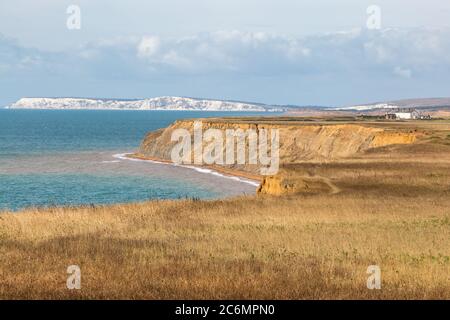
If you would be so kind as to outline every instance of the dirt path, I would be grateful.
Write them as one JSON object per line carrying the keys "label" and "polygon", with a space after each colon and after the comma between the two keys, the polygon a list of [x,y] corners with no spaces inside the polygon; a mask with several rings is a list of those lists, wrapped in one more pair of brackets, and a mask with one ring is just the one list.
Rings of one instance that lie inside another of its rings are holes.
{"label": "dirt path", "polygon": [[323,182],[324,183],[329,186],[330,190],[331,188],[330,194],[336,194],[341,192],[342,190],[333,183],[330,178],[329,178],[311,173],[309,173],[308,179],[312,179]]}

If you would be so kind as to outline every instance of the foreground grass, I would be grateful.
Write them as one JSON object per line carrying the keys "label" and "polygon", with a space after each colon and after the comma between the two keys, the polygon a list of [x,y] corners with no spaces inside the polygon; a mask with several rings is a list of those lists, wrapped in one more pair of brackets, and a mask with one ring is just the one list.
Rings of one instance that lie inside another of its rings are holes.
{"label": "foreground grass", "polygon": [[[385,196],[344,192],[336,195],[314,195],[279,198],[253,197],[216,201],[161,201],[105,207],[59,208],[44,210],[31,210],[18,214],[0,214],[0,298],[46,298],[207,299],[215,298],[240,299],[345,299],[350,298],[373,299],[450,299],[450,197],[428,195],[423,199],[393,196],[386,192]],[[82,273],[82,290],[66,290],[67,267],[72,264],[80,265]],[[368,265],[380,265],[382,273],[382,290],[368,290],[366,286]]]}

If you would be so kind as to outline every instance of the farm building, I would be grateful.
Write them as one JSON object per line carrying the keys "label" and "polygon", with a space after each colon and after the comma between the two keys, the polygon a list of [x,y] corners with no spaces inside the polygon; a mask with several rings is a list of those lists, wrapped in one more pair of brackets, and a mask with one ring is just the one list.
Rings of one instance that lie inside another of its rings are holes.
{"label": "farm building", "polygon": [[418,115],[417,111],[412,111],[414,112],[396,112],[395,114],[397,119],[415,119],[419,117],[419,113]]}
{"label": "farm building", "polygon": [[391,120],[401,120],[420,119],[424,119],[424,117],[419,111],[410,109],[408,110],[398,110],[394,112],[390,112],[385,114],[385,118]]}

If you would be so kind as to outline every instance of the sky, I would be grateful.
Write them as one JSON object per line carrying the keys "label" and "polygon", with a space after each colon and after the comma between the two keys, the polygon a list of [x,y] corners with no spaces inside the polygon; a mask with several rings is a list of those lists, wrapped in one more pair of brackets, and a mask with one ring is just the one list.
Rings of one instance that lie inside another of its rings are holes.
{"label": "sky", "polygon": [[62,97],[142,98],[168,95],[249,101],[278,104],[340,106],[407,98],[450,97],[450,2],[439,0],[340,0],[151,0],[108,0],[18,0],[12,1],[0,0],[0,105],[7,105],[22,97]]}

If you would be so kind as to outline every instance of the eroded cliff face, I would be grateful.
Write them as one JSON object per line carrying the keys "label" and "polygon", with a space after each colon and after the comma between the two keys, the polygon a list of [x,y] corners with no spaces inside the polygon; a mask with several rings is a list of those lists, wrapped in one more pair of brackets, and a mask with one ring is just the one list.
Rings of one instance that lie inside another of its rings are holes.
{"label": "eroded cliff face", "polygon": [[[280,166],[288,164],[310,161],[318,162],[330,161],[358,156],[369,150],[390,145],[415,143],[417,137],[417,133],[402,130],[386,129],[365,124],[321,124],[311,123],[293,124],[275,123],[271,124],[241,120],[233,122],[229,120],[223,121],[219,119],[202,119],[202,131],[212,128],[222,130],[224,137],[226,129],[243,130],[251,129],[257,132],[263,129],[279,129],[279,146]],[[298,177],[294,178],[281,172],[275,176],[262,177],[262,183],[257,193],[277,195],[304,192],[336,192],[336,188],[326,178],[310,177]],[[149,133],[145,138],[140,147],[139,154],[144,157],[166,160],[171,160],[172,149],[178,142],[171,141],[173,132],[177,129],[186,129],[193,137],[194,127],[194,120],[184,120],[176,122],[167,128]],[[259,165],[253,165],[232,164],[234,165],[223,165],[227,168],[255,174],[259,174]],[[246,141],[246,150],[248,150],[248,141]]]}
{"label": "eroded cliff face", "polygon": [[[279,129],[280,159],[281,164],[312,160],[317,161],[339,159],[353,156],[370,149],[395,144],[409,144],[415,142],[417,137],[416,133],[401,132],[357,124],[334,124],[330,125],[314,124],[293,125],[273,124],[235,123],[203,120],[202,121],[204,131],[210,128],[222,130],[225,134],[225,129],[240,129],[244,130],[251,129],[258,131],[264,129]],[[186,120],[176,122],[167,128],[149,133],[141,144],[139,152],[144,156],[170,160],[172,148],[178,143],[170,140],[175,129],[185,129],[193,134],[193,121]]]}

